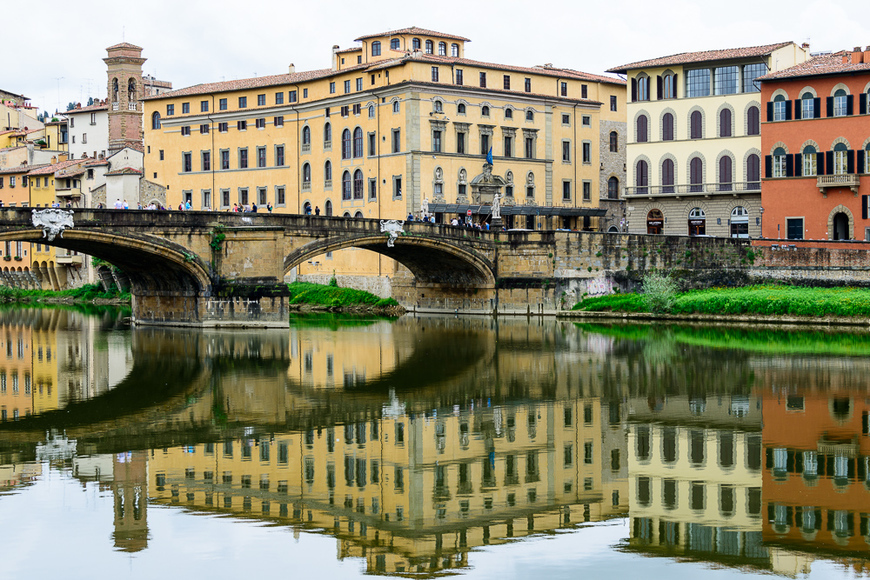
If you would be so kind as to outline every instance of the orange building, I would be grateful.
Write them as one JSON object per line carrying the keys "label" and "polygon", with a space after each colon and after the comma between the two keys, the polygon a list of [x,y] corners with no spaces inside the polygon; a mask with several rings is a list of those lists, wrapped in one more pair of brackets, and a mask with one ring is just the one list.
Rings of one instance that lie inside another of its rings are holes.
{"label": "orange building", "polygon": [[843,555],[855,552],[866,552],[870,546],[870,472],[870,438],[868,434],[868,417],[870,406],[863,393],[842,391],[834,393],[766,393],[763,399],[764,420],[763,441],[766,457],[766,467],[763,473],[762,491],[768,514],[763,525],[763,538],[766,545],[777,544],[791,549],[819,551]]}
{"label": "orange building", "polygon": [[870,47],[814,57],[805,63],[762,77],[762,102],[766,104],[766,120],[761,125],[762,151],[765,156],[765,177],[762,182],[762,237],[779,239],[870,240],[870,216],[868,212],[870,181],[867,151],[870,147],[870,117],[867,104],[870,87]]}

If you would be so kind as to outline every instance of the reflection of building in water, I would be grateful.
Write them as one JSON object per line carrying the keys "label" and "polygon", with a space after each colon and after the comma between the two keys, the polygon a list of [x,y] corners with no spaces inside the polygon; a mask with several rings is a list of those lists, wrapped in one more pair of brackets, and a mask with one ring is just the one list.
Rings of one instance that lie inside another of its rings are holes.
{"label": "reflection of building in water", "polygon": [[113,534],[114,544],[117,549],[128,552],[135,552],[146,548],[148,539],[147,514],[147,501],[148,469],[146,452],[127,452],[115,455],[113,466],[113,480],[111,485],[114,497],[114,530]]}
{"label": "reflection of building in water", "polygon": [[763,479],[763,487],[767,518],[763,528],[765,542],[791,550],[803,550],[835,556],[859,556],[866,559],[870,543],[870,445],[868,422],[870,408],[865,391],[837,389],[826,394],[800,390],[766,392],[764,400],[764,447],[766,462]]}
{"label": "reflection of building in water", "polygon": [[677,396],[664,398],[634,399],[630,401],[629,446],[629,492],[631,496],[631,549],[647,553],[697,558],[702,560],[769,568],[768,551],[762,545],[761,522],[762,509],[761,480],[761,407],[758,398],[741,396],[703,397]]}
{"label": "reflection of building in water", "polygon": [[31,344],[32,338],[31,327],[22,320],[17,319],[5,324],[0,324],[0,421],[13,420],[30,415],[34,410],[34,398],[32,392],[32,361]]}
{"label": "reflection of building in water", "polygon": [[156,452],[150,467],[156,491],[151,492],[160,500],[197,509],[226,510],[255,517],[286,518],[292,523],[325,530],[340,539],[340,555],[366,557],[370,573],[434,572],[467,564],[467,553],[471,548],[588,521],[603,520],[626,511],[625,481],[615,477],[624,469],[625,453],[619,410],[602,409],[597,398],[566,401],[443,409],[425,414],[396,414],[385,408],[381,418],[298,433],[249,437]]}
{"label": "reflection of building in water", "polygon": [[16,463],[0,465],[0,493],[6,492],[32,484],[42,473],[42,463],[28,462],[30,463]]}

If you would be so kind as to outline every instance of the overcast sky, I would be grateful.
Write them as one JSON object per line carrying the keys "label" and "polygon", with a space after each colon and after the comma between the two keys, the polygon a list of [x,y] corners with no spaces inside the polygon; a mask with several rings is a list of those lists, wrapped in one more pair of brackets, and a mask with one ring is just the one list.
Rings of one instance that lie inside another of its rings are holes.
{"label": "overcast sky", "polygon": [[597,73],[624,63],[687,51],[759,45],[783,41],[810,42],[812,51],[835,50],[870,45],[870,19],[856,16],[856,3],[840,4],[822,0],[797,0],[773,2],[765,0],[731,0],[727,2],[684,0],[657,2],[646,0],[536,0],[405,2],[352,2],[344,0],[229,2],[225,0],[153,0],[117,4],[114,10],[100,4],[38,0],[34,2],[3,2],[5,60],[0,75],[0,89],[28,96],[41,110],[65,109],[68,102],[106,97],[105,47],[124,41],[143,47],[144,71],[181,88],[200,83],[285,73],[292,62],[298,71],[330,67],[331,46],[351,47],[358,36],[412,26],[460,35],[473,40],[466,48],[466,58],[525,66],[547,63]]}

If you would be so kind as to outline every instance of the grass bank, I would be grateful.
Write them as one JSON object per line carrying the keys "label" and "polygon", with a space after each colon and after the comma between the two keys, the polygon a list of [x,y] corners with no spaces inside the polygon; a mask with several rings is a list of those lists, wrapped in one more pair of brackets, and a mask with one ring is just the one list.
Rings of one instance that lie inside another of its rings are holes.
{"label": "grass bank", "polygon": [[[673,314],[700,314],[727,315],[731,314],[784,315],[808,317],[823,317],[828,316],[854,318],[870,317],[870,289],[850,288],[814,288],[766,285],[735,288],[716,288],[684,292],[676,295],[672,306],[666,313]],[[575,305],[572,310],[593,311],[634,312],[643,313],[650,312],[642,294],[631,293],[610,295],[585,299]]]}
{"label": "grass bank", "polygon": [[307,282],[294,282],[288,285],[291,295],[290,304],[302,309],[306,307],[323,310],[350,312],[372,312],[390,314],[401,314],[405,310],[392,298],[382,298],[365,291],[349,288],[342,288],[333,283],[324,285]]}
{"label": "grass bank", "polygon": [[12,288],[0,285],[0,301],[5,302],[32,303],[50,303],[71,304],[76,303],[83,304],[87,303],[94,304],[127,304],[131,302],[130,292],[120,292],[113,290],[107,292],[103,290],[102,286],[93,284],[87,284],[80,287],[59,291]]}

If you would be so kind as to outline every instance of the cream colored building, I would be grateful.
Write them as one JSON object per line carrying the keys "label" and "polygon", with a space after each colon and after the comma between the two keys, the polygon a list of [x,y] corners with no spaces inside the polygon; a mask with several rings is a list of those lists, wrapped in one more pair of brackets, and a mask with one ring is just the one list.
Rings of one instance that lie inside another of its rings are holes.
{"label": "cream colored building", "polygon": [[686,53],[636,62],[612,68],[609,72],[624,74],[628,79],[627,123],[629,128],[627,151],[627,181],[622,196],[625,201],[627,229],[633,233],[659,233],[673,235],[710,235],[724,237],[759,237],[761,229],[761,145],[760,128],[762,107],[758,77],[804,62],[809,56],[808,45],[798,46],[790,41],[762,46]]}

